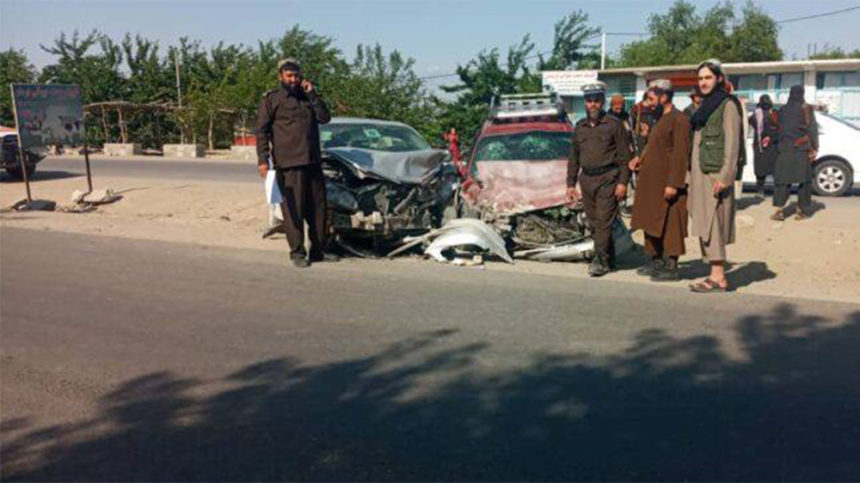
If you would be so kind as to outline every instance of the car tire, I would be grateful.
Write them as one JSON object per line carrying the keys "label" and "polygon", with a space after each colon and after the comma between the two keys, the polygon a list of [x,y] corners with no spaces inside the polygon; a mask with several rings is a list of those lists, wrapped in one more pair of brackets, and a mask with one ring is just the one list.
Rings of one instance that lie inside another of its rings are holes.
{"label": "car tire", "polygon": [[853,173],[849,164],[843,160],[830,158],[820,161],[816,164],[813,170],[813,188],[816,194],[820,196],[837,197],[842,196],[848,192],[851,188],[853,183]]}
{"label": "car tire", "polygon": [[[24,176],[20,166],[11,166],[4,169],[7,173],[12,179],[19,180],[23,180]],[[27,170],[26,174],[28,179],[32,179],[36,169],[36,165],[27,165]]]}

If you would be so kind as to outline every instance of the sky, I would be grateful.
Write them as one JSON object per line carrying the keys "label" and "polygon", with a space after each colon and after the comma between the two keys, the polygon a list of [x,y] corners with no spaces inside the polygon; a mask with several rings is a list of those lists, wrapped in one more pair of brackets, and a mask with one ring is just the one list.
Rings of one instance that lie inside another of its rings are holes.
{"label": "sky", "polygon": [[[278,37],[294,25],[334,38],[335,44],[351,58],[358,44],[379,44],[387,51],[395,49],[416,60],[416,71],[419,76],[431,76],[450,73],[484,49],[499,48],[502,52],[529,33],[539,52],[550,49],[554,23],[567,14],[579,9],[589,14],[589,22],[607,32],[646,32],[648,17],[654,13],[665,13],[673,2],[669,0],[594,0],[590,1],[512,0],[351,0],[214,1],[210,0],[0,0],[0,49],[23,49],[33,64],[40,68],[53,62],[54,58],[40,49],[39,44],[49,44],[63,32],[70,33],[76,29],[83,33],[96,29],[118,40],[127,32],[158,40],[163,50],[183,36],[200,40],[206,47],[220,42],[254,45],[259,41]],[[816,44],[821,51],[826,45],[848,49],[860,48],[860,9],[839,15],[781,24],[779,41],[787,59],[806,57],[809,46]],[[780,20],[833,11],[860,5],[860,0],[755,0],[756,4],[775,19]],[[620,45],[634,37],[608,36],[607,46],[610,53],[617,52]],[[693,1],[700,13],[718,3],[712,0]],[[456,77],[431,80],[429,86],[452,83]],[[740,12],[743,2],[735,0],[736,12]]]}

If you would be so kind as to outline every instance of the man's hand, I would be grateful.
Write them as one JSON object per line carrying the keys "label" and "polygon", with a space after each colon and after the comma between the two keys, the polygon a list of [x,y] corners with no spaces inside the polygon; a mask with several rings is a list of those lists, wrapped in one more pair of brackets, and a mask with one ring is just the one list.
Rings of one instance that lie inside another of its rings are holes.
{"label": "man's hand", "polygon": [[258,170],[261,178],[266,178],[268,170],[269,169],[267,165],[263,164],[259,164],[258,166]]}
{"label": "man's hand", "polygon": [[766,148],[769,146],[770,142],[770,137],[764,137],[761,141],[761,143],[762,147]]}
{"label": "man's hand", "polygon": [[664,189],[664,197],[667,201],[671,201],[672,200],[677,196],[678,192],[677,188],[670,186],[666,186]]}
{"label": "man's hand", "polygon": [[314,92],[314,86],[312,82],[306,79],[301,81],[301,86],[305,93],[309,94],[313,92]]}
{"label": "man's hand", "polygon": [[568,187],[566,193],[568,201],[577,201],[581,200],[582,196],[580,191],[577,186]]}
{"label": "man's hand", "polygon": [[721,192],[722,192],[729,187],[728,186],[723,184],[719,181],[715,181],[714,184],[713,190],[713,194],[716,198],[717,197],[719,196]]}
{"label": "man's hand", "polygon": [[625,184],[617,184],[615,191],[615,196],[618,201],[621,201],[627,198],[627,185]]}
{"label": "man's hand", "polygon": [[808,155],[810,163],[814,163],[817,158],[817,151],[815,150],[810,150]]}
{"label": "man's hand", "polygon": [[639,169],[640,164],[640,160],[639,156],[635,156],[637,157],[632,158],[628,164],[628,168],[632,171],[638,171]]}

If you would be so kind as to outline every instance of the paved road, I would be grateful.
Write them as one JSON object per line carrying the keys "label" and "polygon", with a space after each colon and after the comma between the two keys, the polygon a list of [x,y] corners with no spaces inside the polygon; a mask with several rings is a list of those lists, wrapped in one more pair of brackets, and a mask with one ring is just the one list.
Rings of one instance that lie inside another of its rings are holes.
{"label": "paved road", "polygon": [[[260,183],[253,161],[243,163],[235,161],[224,162],[200,160],[188,161],[155,159],[149,160],[114,159],[91,159],[91,168],[94,176],[136,177],[168,179],[190,179],[210,181]],[[46,159],[39,165],[36,177],[36,181],[43,177],[49,179],[65,173],[85,175],[86,170],[83,158],[58,158],[52,157]]]}
{"label": "paved road", "polygon": [[358,260],[316,265],[303,272],[286,266],[284,257],[270,253],[4,228],[0,236],[2,446],[2,479],[50,480],[832,480],[860,478],[860,306],[742,295],[699,296],[668,287],[456,268],[415,261],[375,262]]}

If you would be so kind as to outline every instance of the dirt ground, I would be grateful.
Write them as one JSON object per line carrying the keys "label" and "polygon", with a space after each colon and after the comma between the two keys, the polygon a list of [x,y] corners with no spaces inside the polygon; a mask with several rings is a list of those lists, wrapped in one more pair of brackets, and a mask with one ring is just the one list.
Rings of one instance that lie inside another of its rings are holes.
{"label": "dirt ground", "polygon": [[[90,213],[39,212],[9,212],[0,214],[0,226],[177,242],[205,246],[219,246],[273,251],[273,263],[286,263],[286,244],[282,235],[274,239],[262,240],[261,235],[268,222],[268,209],[264,201],[262,184],[162,180],[141,178],[97,177],[94,181],[95,188],[111,188],[123,198],[114,204],[102,206]],[[852,302],[860,301],[860,197],[816,198],[818,210],[811,219],[799,222],[791,218],[781,223],[769,220],[773,210],[768,199],[759,203],[748,193],[740,199],[737,220],[737,243],[728,248],[731,267],[728,277],[737,292]],[[490,261],[484,269],[528,272],[563,277],[587,277],[585,263],[545,263],[518,261],[514,266]],[[33,182],[33,197],[57,201],[59,205],[70,205],[73,191],[87,187],[84,177],[62,178]],[[687,239],[687,256],[682,258],[682,275],[689,280],[668,283],[684,288],[692,278],[706,276],[708,267],[700,261],[697,240]],[[620,270],[605,277],[614,280],[650,283],[632,270],[646,258],[638,252],[620,260]],[[0,184],[0,206],[7,207],[24,197],[23,184],[6,181]],[[437,263],[412,256],[390,260],[369,260],[362,263]],[[641,244],[641,233],[635,233],[634,240]],[[453,272],[473,268],[451,267]]]}

